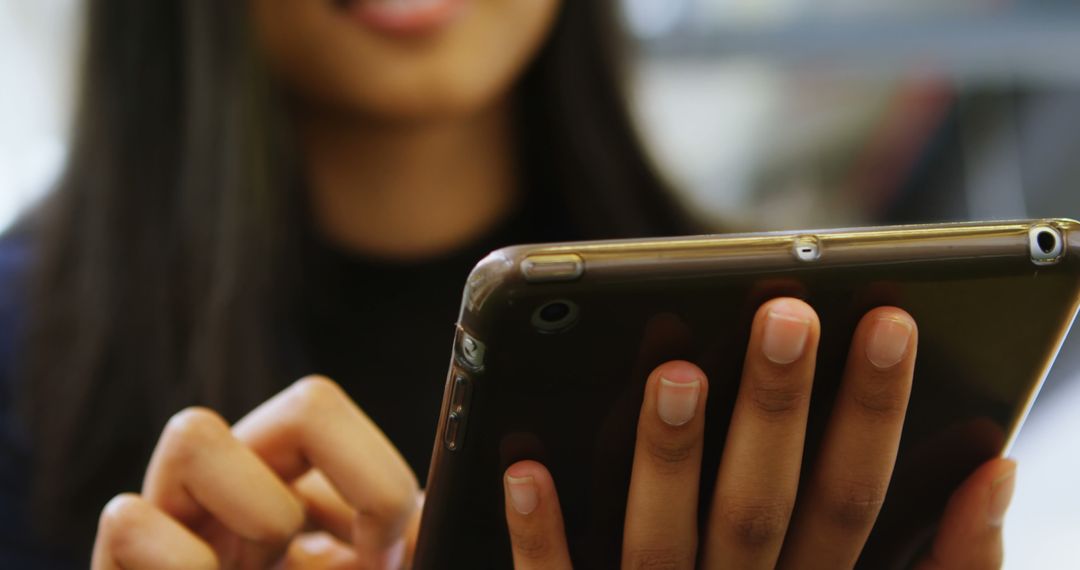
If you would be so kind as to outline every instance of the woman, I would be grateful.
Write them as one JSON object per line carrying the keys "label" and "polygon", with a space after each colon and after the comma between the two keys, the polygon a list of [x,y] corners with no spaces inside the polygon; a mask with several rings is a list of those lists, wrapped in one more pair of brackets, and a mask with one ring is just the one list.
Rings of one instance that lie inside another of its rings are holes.
{"label": "woman", "polygon": [[[4,241],[4,331],[19,331],[19,340],[5,342],[5,386],[22,404],[17,418],[7,397],[5,449],[7,565],[55,566],[93,552],[94,568],[174,568],[333,565],[389,566],[407,555],[435,424],[449,334],[463,277],[483,251],[514,242],[669,234],[693,229],[660,185],[635,141],[619,92],[608,9],[601,1],[513,0],[250,0],[246,4],[211,0],[90,0],[88,45],[77,127],[66,177],[48,201]],[[867,358],[854,362],[848,385],[856,392],[884,379],[888,419],[861,426],[857,409],[837,414],[838,453],[855,442],[876,451],[837,503],[828,499],[837,463],[826,463],[811,475],[825,495],[810,494],[794,512],[805,403],[819,327],[811,308],[782,298],[764,306],[756,323],[741,407],[763,404],[753,394],[772,393],[776,423],[737,419],[731,431],[744,437],[725,458],[718,495],[746,499],[718,506],[700,549],[708,562],[775,564],[811,560],[850,566],[869,530],[891,470],[915,355],[915,325],[903,311],[885,308],[868,315],[853,342]],[[691,364],[675,362],[654,372],[642,412],[624,549],[626,563],[690,565],[698,553],[695,498],[670,490],[692,487],[708,381]],[[1000,558],[1000,519],[1011,488],[1012,463],[998,460],[981,468],[955,496],[929,563],[995,564]],[[540,464],[526,462],[507,470],[507,517],[520,567],[568,564],[552,481]],[[29,520],[38,521],[45,539],[31,539]],[[335,379],[309,378],[290,385],[291,380],[317,371]],[[852,432],[867,438],[843,443]]]}

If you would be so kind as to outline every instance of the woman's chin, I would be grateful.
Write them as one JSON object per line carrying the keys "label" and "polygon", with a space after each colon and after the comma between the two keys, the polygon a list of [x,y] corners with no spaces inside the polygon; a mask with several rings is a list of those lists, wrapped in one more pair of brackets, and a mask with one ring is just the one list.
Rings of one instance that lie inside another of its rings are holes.
{"label": "woman's chin", "polygon": [[[344,114],[382,124],[415,125],[467,119],[499,105],[506,99],[502,92],[475,92],[431,93],[402,92],[373,93],[369,91],[352,97],[344,97],[336,107]],[[325,105],[325,101],[319,103]]]}

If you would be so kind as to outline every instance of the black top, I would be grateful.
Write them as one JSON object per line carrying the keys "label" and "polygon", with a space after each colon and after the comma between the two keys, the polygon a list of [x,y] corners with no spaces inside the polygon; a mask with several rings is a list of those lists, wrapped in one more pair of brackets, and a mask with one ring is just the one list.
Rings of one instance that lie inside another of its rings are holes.
{"label": "black top", "polygon": [[473,266],[489,252],[508,245],[578,239],[560,210],[528,204],[500,222],[481,238],[464,247],[441,256],[410,262],[370,259],[316,240],[312,242],[306,261],[310,277],[304,285],[300,330],[303,359],[299,374],[319,373],[337,381],[401,451],[421,482],[425,482],[436,430],[443,387],[450,360],[454,328],[465,280]]}
{"label": "black top", "polygon": [[[456,319],[465,280],[472,267],[490,251],[512,244],[581,239],[582,235],[572,228],[566,210],[531,198],[472,243],[440,256],[409,262],[371,259],[309,236],[305,243],[298,321],[289,327],[281,388],[304,375],[319,373],[337,381],[401,451],[421,482],[425,482],[437,425],[443,385],[448,368]],[[29,236],[0,240],[0,568],[85,568],[85,554],[39,541],[30,525],[28,498],[31,486],[30,443],[14,414],[11,370],[16,350],[14,339],[23,308],[25,273],[32,255]],[[133,455],[129,464],[117,465],[109,476],[116,481],[138,481],[145,466],[145,457]],[[138,431],[149,446],[160,434]],[[108,496],[126,490],[118,485]]]}

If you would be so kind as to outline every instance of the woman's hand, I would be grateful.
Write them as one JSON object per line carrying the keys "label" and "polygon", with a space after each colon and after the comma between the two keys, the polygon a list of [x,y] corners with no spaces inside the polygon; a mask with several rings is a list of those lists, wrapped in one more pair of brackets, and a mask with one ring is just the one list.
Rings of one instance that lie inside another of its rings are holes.
{"label": "woman's hand", "polygon": [[[762,306],[755,318],[741,382],[719,470],[707,528],[698,529],[698,499],[708,382],[701,369],[685,361],[667,362],[649,376],[639,420],[622,547],[622,565],[629,568],[693,568],[699,559],[705,568],[849,568],[854,565],[875,522],[891,478],[911,387],[918,332],[912,317],[897,308],[879,308],[866,315],[856,330],[843,382],[815,464],[807,474],[800,473],[820,325],[811,307],[795,299],[776,299]],[[983,464],[952,496],[924,568],[992,568],[1001,565],[1001,519],[1011,495],[1015,465],[1006,459]],[[525,461],[512,465],[505,474],[506,516],[518,570],[567,568],[571,565],[554,481],[540,463]]]}
{"label": "woman's hand", "polygon": [[102,512],[92,562],[93,569],[153,569],[351,567],[399,567],[406,550],[404,538],[417,519],[419,494],[416,478],[398,452],[375,425],[336,384],[323,378],[305,378],[255,409],[231,428],[211,410],[195,408],[179,412],[166,426],[149,465],[141,494],[124,494],[113,499]]}

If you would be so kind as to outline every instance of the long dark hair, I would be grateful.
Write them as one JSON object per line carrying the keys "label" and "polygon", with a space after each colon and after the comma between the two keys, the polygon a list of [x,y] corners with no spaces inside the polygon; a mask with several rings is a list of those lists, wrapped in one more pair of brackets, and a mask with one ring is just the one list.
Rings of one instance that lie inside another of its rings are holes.
{"label": "long dark hair", "polygon": [[[35,457],[35,507],[57,543],[85,549],[93,535],[96,514],[113,493],[137,488],[153,442],[169,415],[191,404],[211,406],[232,420],[280,387],[280,332],[287,323],[292,289],[288,277],[298,260],[298,229],[309,223],[301,179],[279,91],[260,63],[244,3],[213,0],[90,0],[81,95],[69,163],[57,190],[26,219],[36,252],[21,382]],[[619,42],[609,2],[574,0],[565,2],[550,39],[518,83],[515,93],[525,168],[544,174],[545,191],[558,192],[576,225],[590,237],[650,235],[679,231],[685,218],[666,193],[636,141],[620,87]]]}

